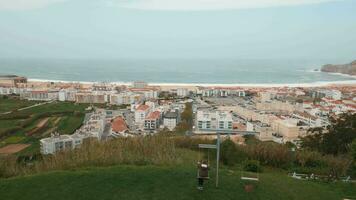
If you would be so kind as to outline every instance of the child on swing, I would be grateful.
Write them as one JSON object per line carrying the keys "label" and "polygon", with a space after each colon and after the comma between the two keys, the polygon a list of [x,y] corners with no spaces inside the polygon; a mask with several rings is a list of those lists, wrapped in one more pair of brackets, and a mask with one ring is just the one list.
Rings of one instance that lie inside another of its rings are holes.
{"label": "child on swing", "polygon": [[205,180],[209,178],[208,171],[209,171],[209,167],[206,161],[200,161],[196,164],[198,164],[197,169],[198,167],[198,185],[197,189],[199,190],[203,190],[204,179]]}

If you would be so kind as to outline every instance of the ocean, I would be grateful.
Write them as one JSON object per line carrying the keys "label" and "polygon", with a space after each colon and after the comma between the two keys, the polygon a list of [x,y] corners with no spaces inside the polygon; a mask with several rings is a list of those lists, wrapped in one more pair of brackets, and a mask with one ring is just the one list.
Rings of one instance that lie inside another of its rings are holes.
{"label": "ocean", "polygon": [[14,74],[28,77],[30,79],[42,80],[65,81],[100,82],[116,82],[125,83],[135,81],[145,81],[151,83],[160,83],[167,84],[171,83],[186,84],[306,84],[340,82],[345,82],[356,83],[356,77],[344,75],[324,73],[315,70],[327,62],[323,61],[289,60],[252,60],[216,59],[162,59],[158,60],[150,59],[142,60],[134,59],[100,60],[88,59],[90,60],[78,59],[0,59],[0,74]]}

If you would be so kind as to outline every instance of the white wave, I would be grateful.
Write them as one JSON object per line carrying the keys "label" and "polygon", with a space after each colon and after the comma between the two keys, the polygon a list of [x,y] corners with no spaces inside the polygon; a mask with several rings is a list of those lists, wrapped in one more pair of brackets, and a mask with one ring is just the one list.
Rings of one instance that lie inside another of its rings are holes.
{"label": "white wave", "polygon": [[[154,86],[186,87],[198,86],[207,87],[264,87],[268,88],[275,87],[324,87],[334,85],[352,85],[356,86],[356,80],[343,80],[341,81],[321,81],[309,83],[229,83],[225,84],[219,83],[160,83],[148,82],[149,85]],[[75,83],[88,84],[103,83],[101,82],[76,81],[68,81],[56,80],[36,79],[29,79],[29,81],[34,82],[48,82]],[[118,85],[129,85],[133,83],[131,82],[106,82],[106,83]]]}

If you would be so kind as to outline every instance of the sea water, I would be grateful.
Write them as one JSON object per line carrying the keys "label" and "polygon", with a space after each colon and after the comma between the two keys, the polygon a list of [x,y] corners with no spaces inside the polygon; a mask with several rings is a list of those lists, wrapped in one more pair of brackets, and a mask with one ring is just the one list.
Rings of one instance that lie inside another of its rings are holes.
{"label": "sea water", "polygon": [[139,80],[151,83],[169,83],[192,84],[305,84],[323,82],[335,82],[340,81],[345,82],[350,81],[351,83],[356,81],[356,77],[325,73],[315,70],[320,68],[326,62],[322,61],[290,60],[262,60],[258,59],[254,60],[220,59],[100,59],[4,59],[0,59],[0,74],[14,74],[24,76],[33,79],[64,81],[105,82],[130,82]]}

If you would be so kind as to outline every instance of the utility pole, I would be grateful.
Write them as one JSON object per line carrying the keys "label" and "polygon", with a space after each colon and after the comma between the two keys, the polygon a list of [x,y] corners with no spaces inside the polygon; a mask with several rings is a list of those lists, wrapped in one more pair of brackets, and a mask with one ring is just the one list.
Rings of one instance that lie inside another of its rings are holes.
{"label": "utility pole", "polygon": [[220,152],[220,135],[221,134],[217,133],[217,142],[216,146],[217,150],[216,170],[216,187],[218,187],[219,181],[219,168]]}

